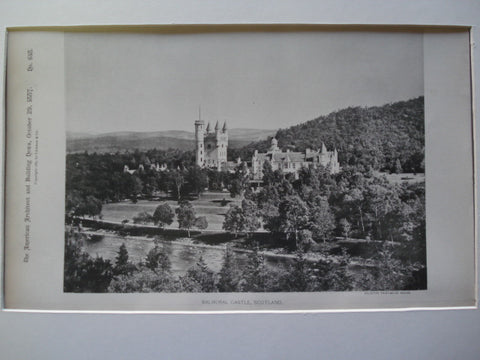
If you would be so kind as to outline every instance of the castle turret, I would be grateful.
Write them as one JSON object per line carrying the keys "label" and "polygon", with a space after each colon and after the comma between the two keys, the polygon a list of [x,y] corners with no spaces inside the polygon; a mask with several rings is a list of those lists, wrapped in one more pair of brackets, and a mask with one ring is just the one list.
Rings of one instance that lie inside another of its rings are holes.
{"label": "castle turret", "polygon": [[203,167],[204,165],[205,156],[204,149],[204,136],[205,132],[204,127],[204,121],[203,121],[199,119],[195,121],[195,130],[196,152],[196,165]]}
{"label": "castle turret", "polygon": [[215,134],[218,141],[218,138],[221,133],[220,127],[218,122],[217,120],[214,130],[215,130]]}
{"label": "castle turret", "polygon": [[226,123],[223,124],[223,128],[221,129],[217,120],[213,133],[211,130],[210,123],[204,129],[204,121],[198,119],[195,123],[196,156],[196,165],[202,167],[215,168],[219,171],[225,168],[227,161],[228,139],[228,132]]}
{"label": "castle turret", "polygon": [[278,145],[278,141],[275,137],[273,138],[272,138],[271,142],[270,151],[277,151],[279,150]]}
{"label": "castle turret", "polygon": [[325,145],[322,141],[321,153],[327,153],[327,150]]}

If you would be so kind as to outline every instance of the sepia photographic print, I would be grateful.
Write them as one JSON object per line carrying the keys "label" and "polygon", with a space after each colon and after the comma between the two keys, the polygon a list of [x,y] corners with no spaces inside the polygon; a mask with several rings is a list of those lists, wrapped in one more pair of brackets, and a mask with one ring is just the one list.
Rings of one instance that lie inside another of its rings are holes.
{"label": "sepia photographic print", "polygon": [[261,293],[381,291],[427,290],[425,186],[425,126],[423,33],[347,32],[251,32],[158,34],[138,33],[65,33],[66,160],[64,278],[64,293]]}

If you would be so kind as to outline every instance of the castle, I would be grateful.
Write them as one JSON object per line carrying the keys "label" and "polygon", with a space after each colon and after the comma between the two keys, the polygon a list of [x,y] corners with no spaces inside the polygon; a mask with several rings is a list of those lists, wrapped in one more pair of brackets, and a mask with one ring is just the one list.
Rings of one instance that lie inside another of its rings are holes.
{"label": "castle", "polygon": [[203,167],[214,168],[220,170],[225,169],[227,164],[228,132],[226,121],[221,130],[217,121],[213,132],[210,128],[210,122],[204,130],[204,121],[199,119],[200,120],[195,121],[195,138],[196,160],[196,165]]}
{"label": "castle", "polygon": [[[333,174],[338,173],[340,169],[337,150],[327,151],[326,146],[322,143],[321,149],[317,150],[306,149],[306,152],[292,152],[288,150],[285,152],[278,147],[278,142],[274,137],[271,142],[271,148],[265,153],[260,153],[256,150],[252,157],[249,169],[253,176],[254,181],[263,179],[263,164],[267,161],[269,161],[273,170],[280,170],[284,173],[293,173],[297,178],[299,170],[303,167],[307,167],[311,166],[316,167],[319,165],[326,167]],[[195,139],[196,165],[203,167],[214,168],[219,171],[232,169],[232,165],[236,163],[227,162],[228,136],[226,121],[221,130],[217,121],[213,132],[210,129],[210,124],[204,129],[204,121],[199,119],[195,121]],[[236,164],[241,163],[238,160]]]}
{"label": "castle", "polygon": [[266,161],[270,162],[273,171],[280,170],[284,173],[292,173],[298,178],[298,171],[303,167],[307,167],[311,166],[316,167],[320,165],[323,166],[329,170],[331,174],[339,173],[340,169],[338,158],[338,153],[336,149],[333,151],[327,151],[326,147],[323,142],[320,150],[316,150],[306,149],[305,152],[295,152],[288,150],[285,152],[280,150],[277,139],[273,138],[271,141],[270,149],[265,153],[259,153],[256,149],[251,161],[251,170],[254,179],[262,180],[263,176],[263,166]]}

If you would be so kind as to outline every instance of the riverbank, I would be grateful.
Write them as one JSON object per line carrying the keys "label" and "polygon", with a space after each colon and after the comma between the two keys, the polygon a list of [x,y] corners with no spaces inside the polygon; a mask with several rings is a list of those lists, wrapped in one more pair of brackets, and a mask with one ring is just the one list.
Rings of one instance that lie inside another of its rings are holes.
{"label": "riverbank", "polygon": [[[166,244],[182,246],[187,246],[200,249],[223,251],[227,250],[227,245],[231,245],[230,248],[233,252],[240,254],[251,254],[255,252],[252,250],[235,246],[235,243],[226,243],[222,245],[212,245],[199,242],[193,238],[184,237],[173,240],[153,238],[148,236],[121,236],[122,241],[128,242],[129,240],[150,242],[153,247],[156,242],[160,244]],[[259,254],[265,257],[289,259],[292,260],[296,257],[296,253],[285,253],[270,250],[258,250],[258,254]],[[305,259],[312,262],[322,260],[326,260],[332,256],[325,256],[319,253],[307,252],[303,254]],[[104,236],[114,236],[115,232],[83,230],[82,233],[91,236],[99,237]]]}

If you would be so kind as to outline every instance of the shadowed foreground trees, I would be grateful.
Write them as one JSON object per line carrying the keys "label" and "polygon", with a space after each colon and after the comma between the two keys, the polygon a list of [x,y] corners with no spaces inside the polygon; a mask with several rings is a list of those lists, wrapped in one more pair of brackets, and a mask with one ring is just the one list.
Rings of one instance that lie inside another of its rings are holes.
{"label": "shadowed foreground trees", "polygon": [[337,256],[316,260],[309,259],[304,252],[298,251],[293,259],[286,263],[273,267],[268,264],[264,255],[255,249],[246,256],[237,254],[230,248],[226,247],[221,268],[218,273],[212,272],[200,253],[194,264],[181,276],[173,274],[170,260],[162,245],[156,244],[148,253],[143,260],[135,264],[130,262],[128,252],[124,244],[119,248],[114,264],[100,257],[93,258],[83,251],[81,244],[82,239],[75,235],[69,234],[70,240],[66,242],[65,259],[64,291],[93,293],[104,292],[130,293],[141,292],[305,292],[367,290],[411,290],[425,288],[425,277],[419,268],[406,266],[398,259],[393,248],[383,247],[376,259],[378,267],[362,268],[356,276],[350,271],[351,259],[345,252]]}

